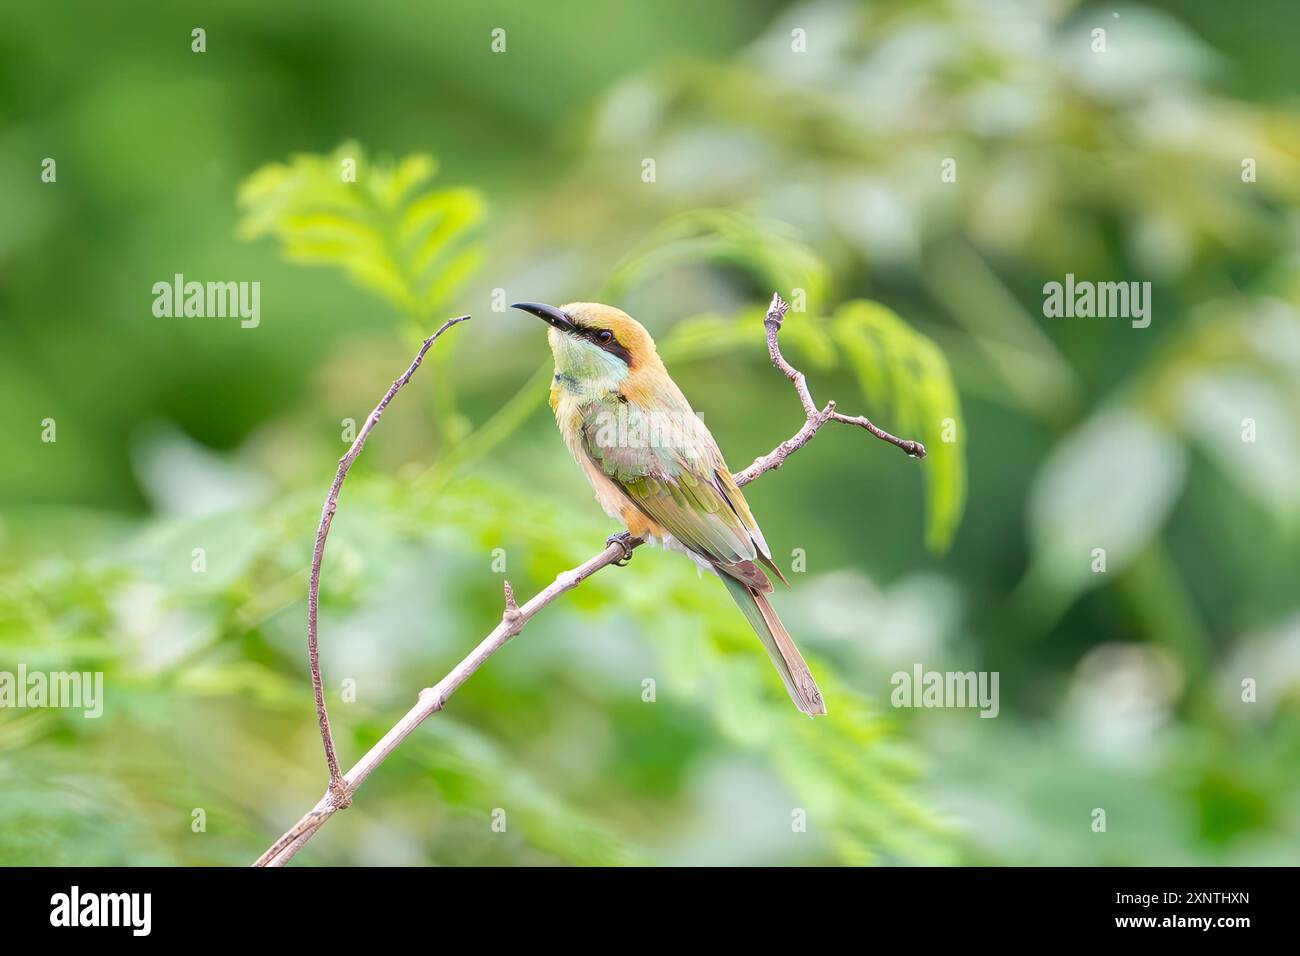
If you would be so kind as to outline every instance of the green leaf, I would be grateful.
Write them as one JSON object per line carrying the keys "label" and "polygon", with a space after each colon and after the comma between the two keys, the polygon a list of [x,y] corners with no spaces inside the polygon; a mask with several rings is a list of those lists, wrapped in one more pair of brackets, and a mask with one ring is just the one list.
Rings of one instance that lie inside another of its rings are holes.
{"label": "green leaf", "polygon": [[[434,157],[417,153],[397,161],[369,160],[358,145],[346,142],[329,155],[303,154],[292,157],[286,164],[271,164],[256,171],[241,184],[237,200],[244,214],[237,226],[237,235],[248,242],[268,235],[278,240],[286,260],[335,267],[360,287],[381,298],[416,323],[445,310],[445,304],[480,262],[482,248],[468,237],[486,211],[480,194],[469,188],[428,189],[437,167]],[[344,160],[356,161],[356,182],[343,181]]]}
{"label": "green leaf", "polygon": [[915,437],[922,441],[928,453],[924,464],[927,493],[927,545],[937,553],[947,549],[963,514],[966,494],[965,431],[959,396],[948,364],[941,350],[929,339],[912,328],[892,311],[876,303],[858,300],[844,304],[832,318],[832,334],[854,370],[865,398],[873,407],[882,409],[887,420],[874,422],[901,437]]}
{"label": "green leaf", "polygon": [[1046,590],[1068,600],[1104,577],[1093,572],[1094,549],[1104,549],[1107,572],[1119,571],[1133,561],[1161,529],[1184,485],[1186,454],[1178,440],[1146,414],[1121,406],[1095,414],[1056,446],[1036,476],[1030,492],[1027,515],[1033,563],[1031,571]]}
{"label": "green leaf", "polygon": [[[1293,407],[1283,386],[1260,374],[1260,369],[1244,364],[1189,370],[1182,382],[1177,404],[1181,425],[1244,493],[1269,510],[1281,522],[1293,524],[1300,513],[1300,487],[1294,477],[1300,470],[1300,431],[1294,423]],[[1255,440],[1256,434],[1268,437],[1263,441]]]}

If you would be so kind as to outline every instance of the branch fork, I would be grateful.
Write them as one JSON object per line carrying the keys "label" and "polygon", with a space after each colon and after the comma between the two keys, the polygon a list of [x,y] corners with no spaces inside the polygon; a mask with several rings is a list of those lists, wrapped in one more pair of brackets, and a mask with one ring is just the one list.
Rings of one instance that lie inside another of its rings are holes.
{"label": "branch fork", "polygon": [[[340,462],[324,506],[314,548],[308,600],[308,655],[319,723],[329,776],[328,788],[317,804],[265,851],[253,865],[259,867],[283,867],[335,812],[347,808],[356,789],[423,720],[443,709],[451,695],[498,650],[522,631],[529,620],[546,606],[605,567],[620,564],[645,540],[633,537],[622,540],[610,539],[605,548],[581,565],[558,574],[554,582],[519,607],[509,580],[504,581],[504,607],[500,623],[458,664],[435,685],[420,691],[416,704],[345,774],[340,771],[325,702],[319,664],[318,629],[319,580],[324,548],[343,483],[351,466],[386,407],[419,367],[430,347],[449,327],[469,319],[468,315],[448,320],[424,342],[407,371],[393,382]],[[821,427],[831,421],[858,426],[916,458],[925,458],[925,447],[919,442],[897,438],[860,416],[852,417],[839,413],[833,400],[819,410],[813,400],[803,373],[791,366],[780,350],[779,333],[789,306],[775,293],[764,320],[769,354],[774,366],[793,383],[806,419],[797,432],[733,477],[742,487],[768,471],[778,469],[790,455],[808,443]]]}
{"label": "branch fork", "polygon": [[805,423],[794,436],[779,444],[771,453],[757,458],[748,468],[734,476],[738,484],[742,485],[766,472],[780,467],[788,456],[802,447],[829,421],[862,427],[877,438],[898,447],[911,457],[922,459],[926,456],[926,449],[920,441],[901,439],[881,429],[864,416],[851,417],[836,411],[836,401],[832,400],[819,410],[813,399],[804,373],[794,368],[785,358],[780,348],[779,333],[790,306],[779,295],[775,293],[764,320],[769,356],[774,366],[792,382],[805,414]]}

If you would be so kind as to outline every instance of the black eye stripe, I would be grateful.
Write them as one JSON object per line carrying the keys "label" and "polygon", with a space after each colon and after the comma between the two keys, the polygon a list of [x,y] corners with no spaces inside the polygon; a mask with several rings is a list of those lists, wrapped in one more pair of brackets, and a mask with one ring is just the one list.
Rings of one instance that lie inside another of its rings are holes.
{"label": "black eye stripe", "polygon": [[[612,330],[588,327],[578,325],[577,330],[582,337],[586,338],[602,349],[618,357],[631,367],[633,363],[629,350],[619,342],[618,338],[613,334]],[[610,337],[607,341],[603,341],[600,336],[605,333],[609,333]]]}

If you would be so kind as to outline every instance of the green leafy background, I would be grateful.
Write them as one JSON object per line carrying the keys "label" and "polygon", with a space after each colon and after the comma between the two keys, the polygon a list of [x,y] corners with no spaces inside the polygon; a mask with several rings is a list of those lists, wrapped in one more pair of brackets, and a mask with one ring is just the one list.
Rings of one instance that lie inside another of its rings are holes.
{"label": "green leafy background", "polygon": [[[801,410],[763,348],[762,314],[773,290],[795,301],[782,341],[817,397],[928,445],[925,462],[837,425],[746,492],[794,586],[775,600],[824,687],[830,718],[801,718],[723,590],[682,559],[646,548],[550,606],[397,751],[298,858],[303,864],[723,864],[1285,863],[1300,851],[1300,541],[1300,262],[1295,241],[1300,142],[1290,5],[1267,2],[1248,23],[1217,3],[1082,8],[1068,3],[740,2],[548,8],[506,3],[269,6],[238,0],[217,11],[177,4],[142,17],[88,4],[1,11],[0,314],[0,669],[103,671],[104,717],[57,709],[0,709],[0,863],[246,864],[318,798],[325,781],[305,662],[305,579],[321,501],[349,435],[433,327],[468,311],[389,410],[345,487],[324,567],[321,659],[342,761],[355,759],[499,620],[503,575],[525,596],[590,555],[612,530],[562,446],[544,403],[550,369],[540,324],[503,307],[516,299],[612,301],[643,320],[737,471],[799,427]],[[1153,324],[1041,317],[1042,285],[1065,276],[1153,283]],[[891,707],[891,674],[926,669],[998,671],[1000,715]],[[173,277],[262,283],[262,322],[153,316],[150,289]],[[189,51],[194,26],[207,29],[207,53]],[[57,183],[38,178],[45,156],[58,160]],[[1242,183],[1242,157],[1257,160],[1258,181]],[[957,157],[957,182],[940,181],[944,158]]]}

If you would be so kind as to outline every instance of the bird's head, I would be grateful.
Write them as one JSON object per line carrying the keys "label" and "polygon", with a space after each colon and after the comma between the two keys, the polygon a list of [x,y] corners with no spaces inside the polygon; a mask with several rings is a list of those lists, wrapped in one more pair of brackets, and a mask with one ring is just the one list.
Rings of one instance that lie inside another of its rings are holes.
{"label": "bird's head", "polygon": [[558,307],[526,302],[511,306],[543,319],[550,325],[548,340],[555,358],[557,372],[588,385],[617,384],[625,380],[630,373],[658,359],[653,339],[641,324],[620,309],[597,303],[574,302]]}

